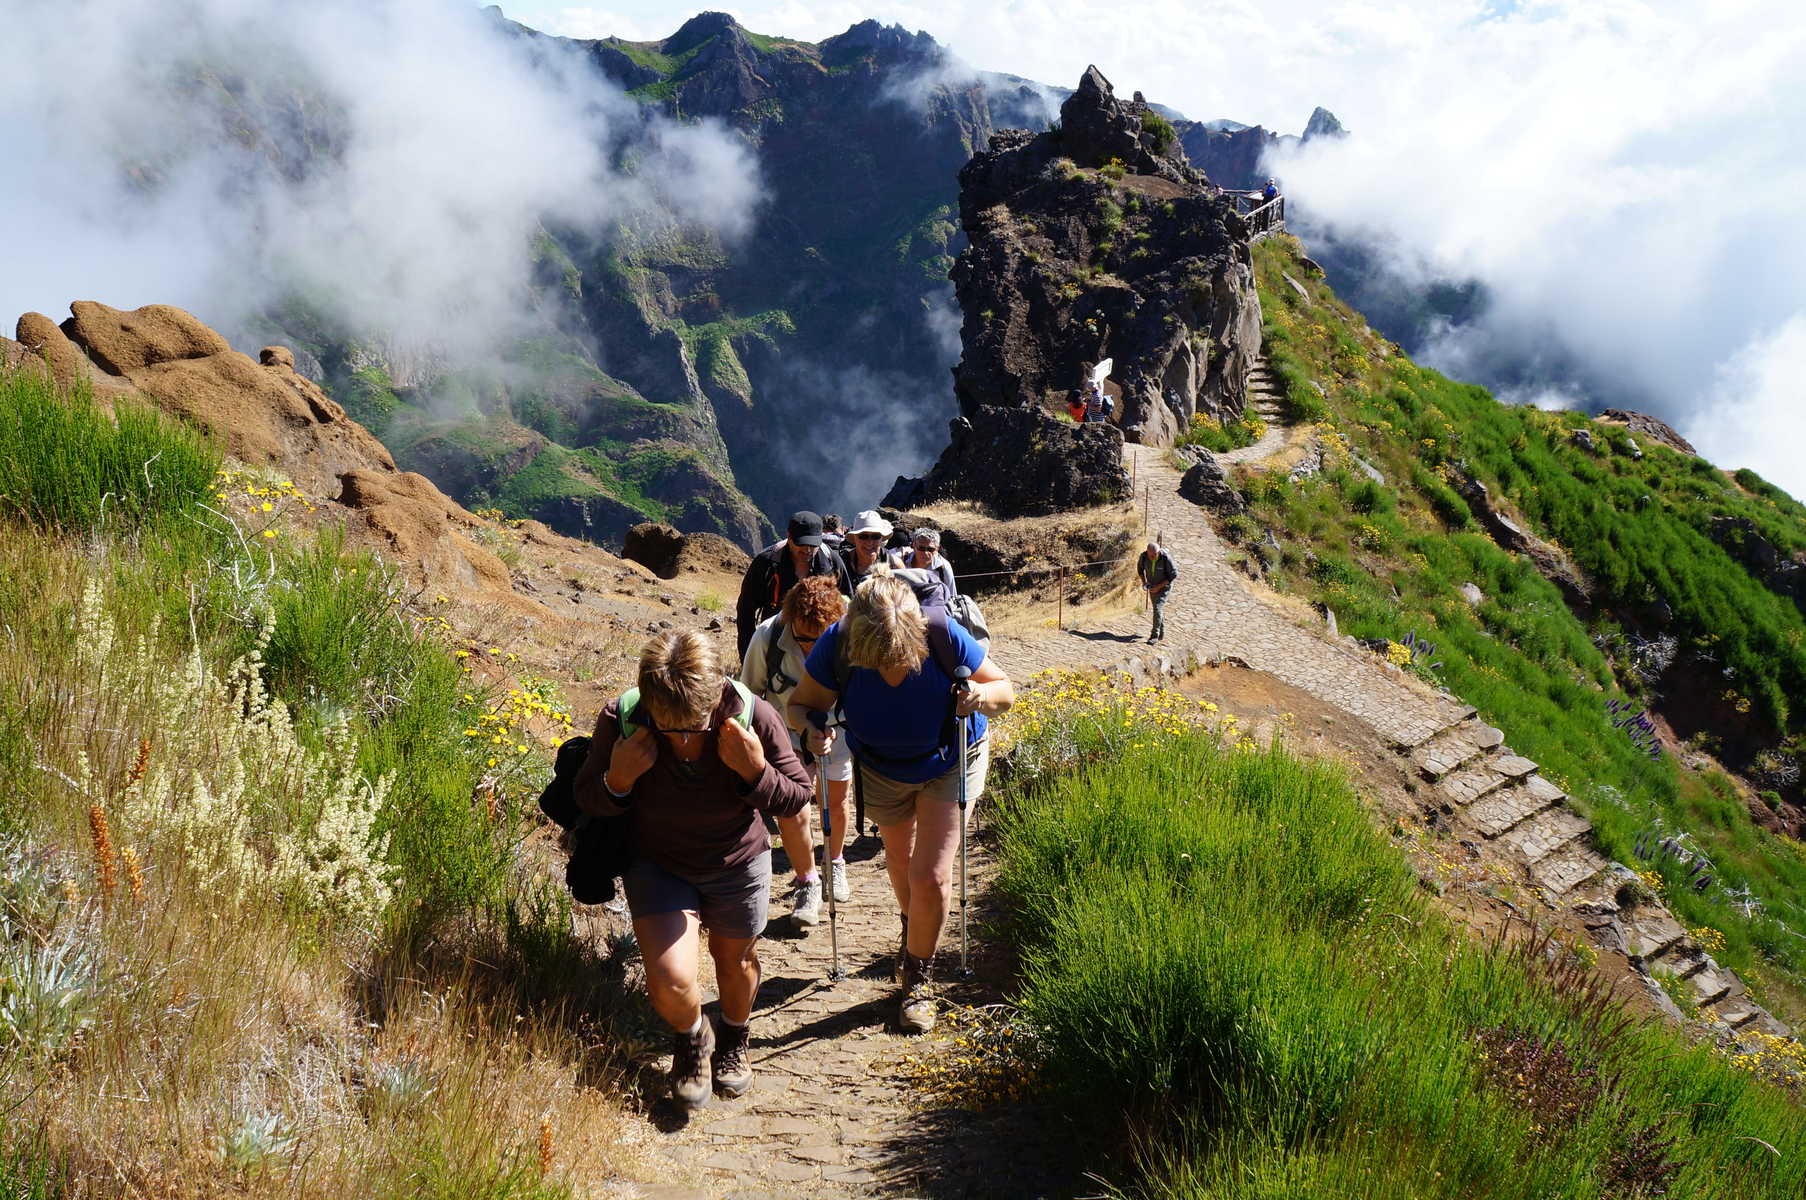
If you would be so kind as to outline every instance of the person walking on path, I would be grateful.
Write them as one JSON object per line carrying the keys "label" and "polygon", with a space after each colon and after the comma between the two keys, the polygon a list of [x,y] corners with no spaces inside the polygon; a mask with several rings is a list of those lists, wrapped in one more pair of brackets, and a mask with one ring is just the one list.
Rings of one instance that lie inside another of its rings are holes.
{"label": "person walking on path", "polygon": [[1179,577],[1175,564],[1156,536],[1148,541],[1144,554],[1137,559],[1137,572],[1140,583],[1147,595],[1152,609],[1152,622],[1148,641],[1152,643],[1165,639],[1164,608],[1171,585]]}
{"label": "person walking on path", "polygon": [[[803,580],[789,591],[779,614],[759,625],[740,668],[740,681],[782,714],[792,691],[805,676],[805,659],[823,632],[846,613],[846,601],[829,577],[817,576]],[[848,820],[848,796],[852,775],[851,749],[844,739],[838,739],[821,763],[827,782],[830,831],[824,851],[829,885],[837,904],[851,899],[844,850]],[[796,875],[792,896],[792,920],[797,926],[810,927],[820,922],[824,883],[815,861],[809,806],[797,814],[778,821],[782,844]],[[801,736],[791,733],[792,748],[802,749]]]}
{"label": "person walking on path", "polygon": [[[598,717],[588,756],[574,781],[573,798],[584,811],[601,816],[630,814],[633,852],[624,883],[652,1007],[673,1031],[672,1098],[687,1110],[706,1104],[712,1087],[729,1096],[744,1095],[753,1081],[747,1054],[750,1015],[761,974],[755,943],[766,925],[771,866],[768,838],[758,814],[790,817],[812,801],[811,777],[791,748],[789,732],[771,704],[748,695],[724,674],[711,641],[698,632],[662,633],[647,643],[639,658],[637,690],[608,703]],[[720,1034],[703,1015],[698,975],[700,930],[704,924],[719,986]]]}
{"label": "person walking on path", "polygon": [[[903,927],[897,965],[901,984],[897,1024],[905,1033],[931,1030],[939,1011],[933,988],[934,959],[951,905],[954,865],[963,827],[959,797],[962,773],[969,804],[981,794],[988,766],[988,719],[1005,711],[1015,702],[1012,682],[958,622],[924,614],[910,585],[885,571],[858,586],[846,617],[823,633],[806,662],[806,677],[792,695],[786,716],[792,728],[804,732],[812,752],[830,752],[836,733],[814,726],[811,715],[841,709],[867,811],[878,826]],[[969,672],[966,686],[955,688],[960,670]]]}
{"label": "person walking on path", "polygon": [[853,526],[847,535],[847,543],[841,552],[843,565],[853,586],[857,586],[870,574],[874,566],[887,560],[885,543],[894,530],[892,524],[873,509],[857,513]]}
{"label": "person walking on path", "polygon": [[926,569],[940,578],[946,588],[949,600],[958,594],[954,572],[949,562],[940,552],[941,536],[939,530],[923,527],[914,531],[909,550],[895,553],[892,559],[894,567]]}
{"label": "person walking on path", "polygon": [[736,608],[737,640],[738,652],[743,660],[753,632],[759,624],[777,613],[786,594],[799,579],[820,575],[834,575],[841,593],[851,595],[852,583],[840,558],[824,546],[822,517],[805,509],[792,514],[787,527],[786,539],[766,548],[753,557],[743,578]]}

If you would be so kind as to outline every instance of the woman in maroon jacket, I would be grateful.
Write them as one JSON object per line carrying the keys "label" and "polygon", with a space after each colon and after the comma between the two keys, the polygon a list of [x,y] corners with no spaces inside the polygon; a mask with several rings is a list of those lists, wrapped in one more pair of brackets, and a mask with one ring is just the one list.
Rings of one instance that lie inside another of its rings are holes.
{"label": "woman in maroon jacket", "polygon": [[[733,1097],[751,1088],[747,1028],[761,972],[755,944],[766,923],[771,874],[769,843],[759,812],[785,818],[799,813],[811,800],[811,779],[794,754],[784,722],[766,701],[754,699],[749,726],[741,726],[741,697],[721,669],[713,645],[699,633],[658,635],[643,649],[638,668],[639,706],[632,715],[635,733],[621,739],[617,700],[605,707],[598,719],[589,755],[574,785],[578,805],[594,815],[632,814],[633,862],[623,879],[651,1002],[674,1032],[672,1098],[688,1109],[707,1103],[712,1086]],[[699,929],[706,924],[719,987],[721,1020],[719,1037],[704,1018],[698,981]]]}

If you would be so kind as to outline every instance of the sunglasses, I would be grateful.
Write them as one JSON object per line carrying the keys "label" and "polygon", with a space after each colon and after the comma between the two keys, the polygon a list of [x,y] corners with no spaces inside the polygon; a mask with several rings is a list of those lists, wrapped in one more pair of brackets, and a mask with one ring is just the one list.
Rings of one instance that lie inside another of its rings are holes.
{"label": "sunglasses", "polygon": [[879,533],[859,533],[852,535],[857,539],[863,541],[881,541],[886,535]]}
{"label": "sunglasses", "polygon": [[647,726],[657,732],[680,735],[696,735],[714,732],[714,726],[697,729],[675,728],[667,728],[660,725],[647,712],[646,719]]}

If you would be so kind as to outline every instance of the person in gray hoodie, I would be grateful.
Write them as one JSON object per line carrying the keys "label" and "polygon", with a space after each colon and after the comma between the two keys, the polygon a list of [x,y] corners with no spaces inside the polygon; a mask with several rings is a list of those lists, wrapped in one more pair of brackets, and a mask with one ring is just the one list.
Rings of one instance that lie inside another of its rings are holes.
{"label": "person in gray hoodie", "polygon": [[958,595],[954,572],[949,562],[940,552],[941,537],[939,531],[924,526],[914,531],[909,549],[895,552],[892,556],[893,566],[904,568],[917,568],[927,570],[937,575],[946,587],[949,598]]}

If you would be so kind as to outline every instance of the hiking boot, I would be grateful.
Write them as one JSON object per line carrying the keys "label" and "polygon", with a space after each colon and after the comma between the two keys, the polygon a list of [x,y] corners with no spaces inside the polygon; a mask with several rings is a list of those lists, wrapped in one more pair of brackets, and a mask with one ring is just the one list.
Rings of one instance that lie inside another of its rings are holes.
{"label": "hiking boot", "polygon": [[903,988],[900,999],[898,1023],[902,1033],[921,1034],[932,1030],[938,1015],[938,1005],[933,988],[933,958],[916,958],[905,951]]}
{"label": "hiking boot", "polygon": [[715,1047],[715,1036],[711,1023],[705,1018],[696,1033],[677,1032],[673,1033],[673,1062],[669,1076],[672,1099],[684,1109],[693,1110],[707,1104],[711,1088],[710,1060]]}
{"label": "hiking boot", "polygon": [[838,903],[845,903],[850,901],[850,889],[847,872],[847,865],[844,860],[833,860],[830,865],[830,885],[833,900]]}
{"label": "hiking boot", "polygon": [[792,912],[792,920],[796,925],[807,927],[819,923],[821,918],[822,898],[822,884],[819,877],[808,881],[797,881],[793,890],[794,906]]}
{"label": "hiking boot", "polygon": [[896,955],[893,961],[892,982],[901,983],[904,979],[904,964],[907,957],[908,923],[907,914],[899,914],[901,926],[900,938]]}
{"label": "hiking boot", "polygon": [[716,1046],[712,1056],[713,1087],[727,1098],[738,1098],[751,1090],[753,1074],[747,1055],[750,1030],[749,1024],[736,1026],[724,1020],[721,1025]]}

